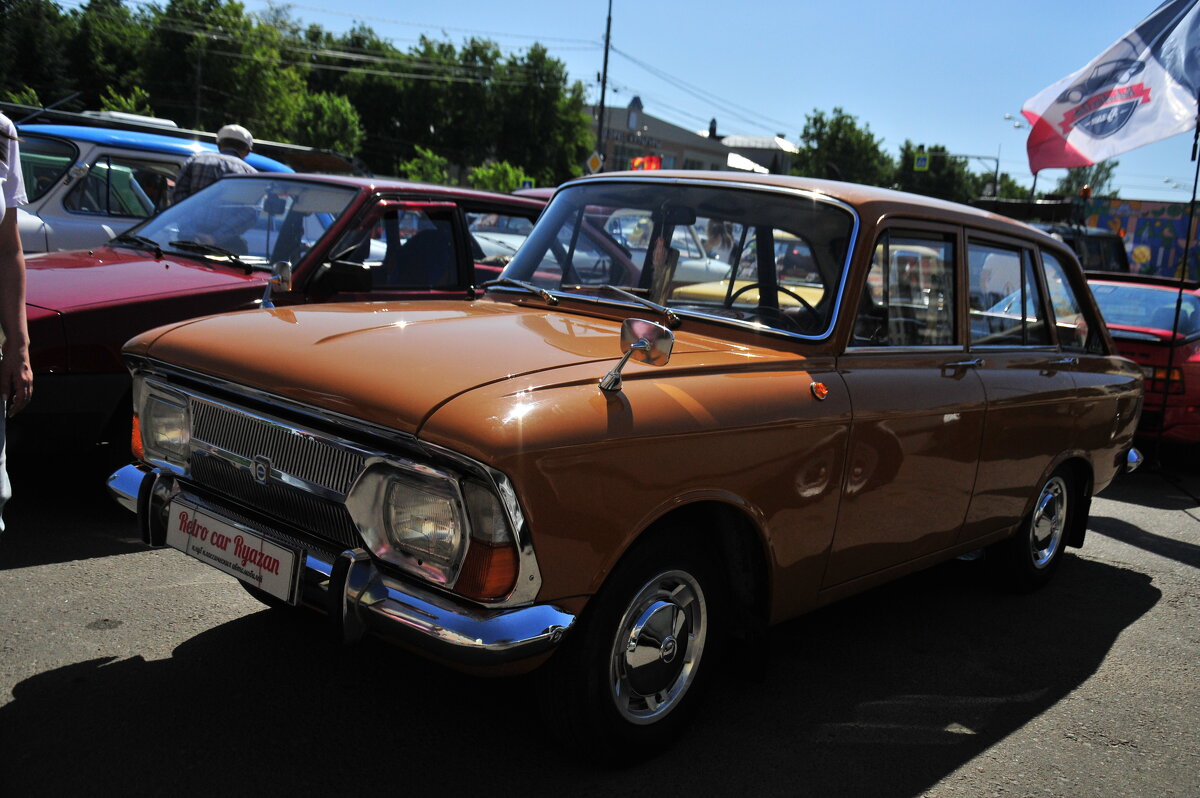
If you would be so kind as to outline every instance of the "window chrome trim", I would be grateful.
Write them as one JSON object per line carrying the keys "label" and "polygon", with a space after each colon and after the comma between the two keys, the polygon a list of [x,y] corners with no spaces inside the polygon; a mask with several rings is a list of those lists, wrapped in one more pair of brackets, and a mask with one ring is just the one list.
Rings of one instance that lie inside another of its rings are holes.
{"label": "window chrome trim", "polygon": [[[852,223],[846,251],[827,326],[819,335],[803,334],[699,311],[666,305],[669,310],[679,315],[789,339],[819,342],[828,341],[835,333],[851,268],[852,261],[861,229],[861,220],[856,208],[845,201],[807,189],[729,181],[717,181],[688,178],[673,178],[669,180],[650,177],[593,177],[568,183],[556,189],[553,200],[568,188],[595,184],[645,183],[741,190],[759,193],[767,192],[811,200],[836,207],[848,212]],[[555,297],[563,297],[619,307],[640,307],[626,301],[607,297],[595,297],[564,291],[560,288],[547,290]],[[518,294],[525,293],[520,289],[497,286],[488,290]]]}

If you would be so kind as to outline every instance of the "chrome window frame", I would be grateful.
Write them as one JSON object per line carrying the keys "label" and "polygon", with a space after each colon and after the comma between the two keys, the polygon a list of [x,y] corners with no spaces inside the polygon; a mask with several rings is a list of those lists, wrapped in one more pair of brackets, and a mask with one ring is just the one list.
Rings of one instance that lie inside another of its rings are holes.
{"label": "chrome window frame", "polygon": [[[680,316],[750,330],[755,332],[785,339],[824,342],[834,336],[842,308],[846,286],[861,227],[861,220],[856,208],[847,202],[812,190],[732,181],[718,181],[684,178],[666,180],[649,177],[614,177],[610,178],[590,178],[585,182],[563,185],[539,218],[545,217],[554,201],[568,188],[597,184],[646,183],[662,185],[678,185],[716,189],[726,189],[777,194],[816,201],[847,211],[852,222],[841,272],[827,326],[821,334],[804,334],[767,326],[760,323],[734,319],[693,309],[667,305],[672,312]],[[617,298],[590,296],[560,289],[546,289],[552,296],[601,305],[635,308],[642,312],[642,307]],[[487,290],[509,293],[520,293],[521,289],[495,285]]]}

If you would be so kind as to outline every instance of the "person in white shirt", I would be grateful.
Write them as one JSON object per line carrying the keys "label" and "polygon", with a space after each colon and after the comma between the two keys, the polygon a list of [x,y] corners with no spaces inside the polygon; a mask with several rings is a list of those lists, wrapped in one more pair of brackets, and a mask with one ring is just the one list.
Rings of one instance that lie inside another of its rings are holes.
{"label": "person in white shirt", "polygon": [[33,380],[29,357],[29,341],[25,305],[25,266],[17,222],[17,207],[27,203],[19,158],[17,129],[6,116],[0,113],[0,339],[0,397],[3,407],[0,417],[0,534],[4,528],[1,510],[12,493],[6,469],[6,418],[20,411],[31,399]]}

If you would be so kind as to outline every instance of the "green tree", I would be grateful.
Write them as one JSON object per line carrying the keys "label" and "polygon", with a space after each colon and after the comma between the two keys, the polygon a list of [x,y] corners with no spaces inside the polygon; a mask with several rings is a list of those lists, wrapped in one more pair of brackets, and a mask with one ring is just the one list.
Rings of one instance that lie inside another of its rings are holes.
{"label": "green tree", "polygon": [[74,18],[65,14],[51,0],[0,0],[0,92],[21,92],[26,89],[32,90],[46,103],[56,103],[68,97],[75,90],[67,53],[75,28]]}
{"label": "green tree", "polygon": [[895,166],[882,147],[882,141],[872,134],[868,124],[860,126],[856,117],[848,114],[840,107],[835,107],[830,115],[816,109],[807,115],[804,129],[800,136],[800,150],[793,160],[792,174],[881,186],[891,185]]}
{"label": "green tree", "polygon": [[330,149],[352,155],[358,152],[363,136],[359,115],[348,99],[341,95],[319,92],[305,94],[299,98],[298,109],[288,137],[309,146]]}
{"label": "green tree", "polygon": [[80,92],[83,106],[91,109],[102,105],[104,96],[132,98],[134,89],[146,98],[143,113],[153,114],[148,101],[148,95],[142,88],[141,58],[146,41],[145,17],[141,14],[135,14],[120,0],[90,0],[75,17],[76,27],[68,52],[75,90]]}
{"label": "green tree", "polygon": [[565,64],[551,57],[543,46],[535,43],[525,54],[510,56],[499,71],[495,94],[499,128],[496,134],[494,157],[522,167],[542,185],[555,185],[582,173],[584,162],[593,145],[591,122],[584,105],[584,91],[581,83],[568,84]]}
{"label": "green tree", "polygon": [[1058,180],[1053,193],[1071,197],[1079,196],[1084,187],[1090,187],[1092,196],[1117,198],[1119,192],[1114,188],[1115,170],[1120,161],[1110,159],[1089,166],[1069,169],[1066,174]]}
{"label": "green tree", "polygon": [[[977,195],[977,177],[969,171],[967,159],[950,154],[944,146],[936,145],[926,148],[919,148],[907,139],[902,146],[896,174],[896,186],[902,190],[957,202],[965,203]],[[922,152],[928,168],[923,170],[916,169],[917,155]]]}
{"label": "green tree", "polygon": [[259,23],[245,14],[243,6],[233,0],[170,0],[166,7],[151,11],[151,29],[143,57],[145,84],[155,108],[184,124],[211,131],[231,121],[247,126],[257,138],[284,138],[291,128],[306,88],[304,71],[284,55],[284,33]]}
{"label": "green tree", "polygon": [[523,182],[531,178],[522,169],[507,162],[500,161],[487,164],[472,169],[469,174],[469,181],[472,187],[482,190],[486,190],[503,193],[511,193],[522,186]]}
{"label": "green tree", "polygon": [[110,85],[101,97],[99,105],[101,110],[117,111],[148,116],[153,116],[154,112],[149,103],[149,96],[141,87],[134,86],[127,95],[117,94]]}
{"label": "green tree", "polygon": [[402,164],[399,171],[406,179],[424,183],[449,184],[448,165],[448,160],[419,145],[415,147],[416,153],[415,157]]}

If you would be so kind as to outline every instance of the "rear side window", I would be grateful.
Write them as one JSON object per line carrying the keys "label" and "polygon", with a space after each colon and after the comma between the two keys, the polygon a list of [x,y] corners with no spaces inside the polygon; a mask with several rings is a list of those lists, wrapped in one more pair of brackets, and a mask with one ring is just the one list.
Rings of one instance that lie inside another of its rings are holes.
{"label": "rear side window", "polygon": [[934,235],[888,232],[877,242],[863,295],[859,303],[852,346],[948,346],[956,344],[954,263],[954,246],[953,241]]}
{"label": "rear side window", "polygon": [[1054,318],[1054,325],[1060,346],[1066,351],[1103,354],[1103,344],[1096,327],[1090,323],[1079,302],[1062,263],[1051,253],[1043,251],[1042,256],[1044,271]]}
{"label": "rear side window", "polygon": [[119,217],[147,218],[165,207],[173,181],[178,171],[178,165],[171,163],[155,162],[132,158],[103,156],[91,165],[86,176],[79,181],[64,200],[64,207],[73,212]]}
{"label": "rear side window", "polygon": [[1030,252],[1024,249],[971,241],[968,247],[968,264],[970,279],[970,318],[971,342],[973,346],[1046,346],[1051,342],[1039,285]]}
{"label": "rear side window", "polygon": [[20,160],[23,179],[29,201],[33,202],[39,199],[56,184],[73,164],[77,155],[77,149],[73,144],[55,139],[44,138],[30,134],[22,139],[20,147]]}

